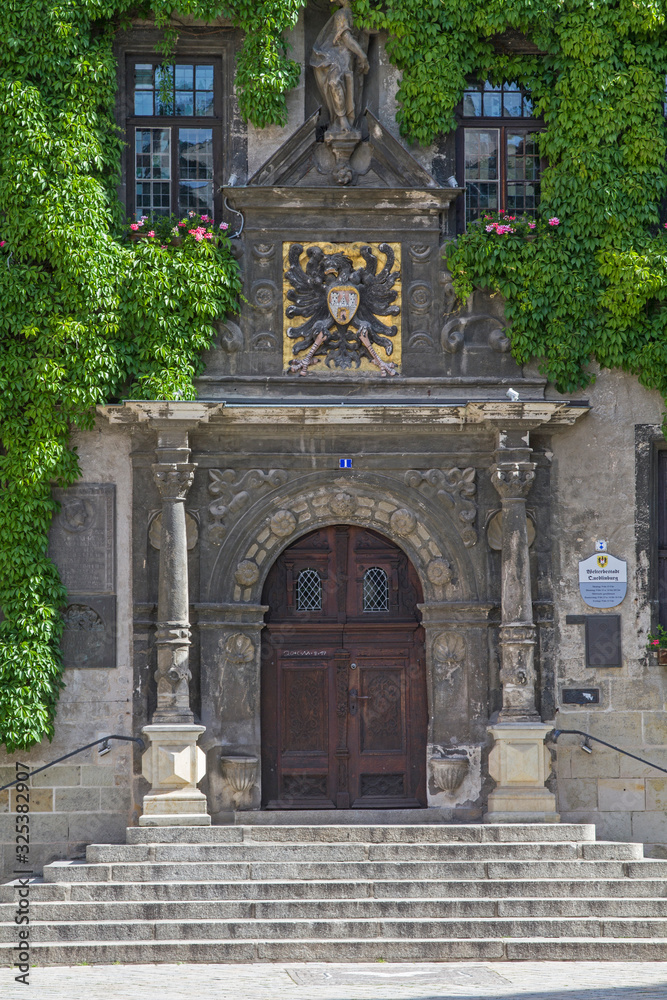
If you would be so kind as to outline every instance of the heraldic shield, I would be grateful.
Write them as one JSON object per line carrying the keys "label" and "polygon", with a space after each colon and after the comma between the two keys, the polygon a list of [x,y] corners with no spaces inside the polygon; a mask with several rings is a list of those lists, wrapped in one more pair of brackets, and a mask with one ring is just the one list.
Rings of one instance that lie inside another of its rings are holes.
{"label": "heraldic shield", "polygon": [[349,324],[356,313],[360,302],[360,295],[358,289],[351,285],[334,285],[328,290],[327,297],[327,302],[329,311],[336,323],[342,326]]}

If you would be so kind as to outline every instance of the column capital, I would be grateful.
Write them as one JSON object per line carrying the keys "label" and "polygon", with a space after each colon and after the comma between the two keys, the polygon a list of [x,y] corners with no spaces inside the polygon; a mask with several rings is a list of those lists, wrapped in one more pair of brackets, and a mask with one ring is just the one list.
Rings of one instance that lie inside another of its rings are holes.
{"label": "column capital", "polygon": [[193,482],[196,464],[188,463],[156,463],[152,465],[153,476],[162,500],[184,501]]}
{"label": "column capital", "polygon": [[525,500],[534,484],[536,464],[531,462],[499,462],[491,468],[490,475],[491,481],[502,500]]}

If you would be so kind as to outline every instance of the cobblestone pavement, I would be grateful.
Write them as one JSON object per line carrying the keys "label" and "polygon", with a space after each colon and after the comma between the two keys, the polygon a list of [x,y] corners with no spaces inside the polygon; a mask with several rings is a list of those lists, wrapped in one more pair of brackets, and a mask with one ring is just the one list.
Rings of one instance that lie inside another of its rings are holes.
{"label": "cobblestone pavement", "polygon": [[665,962],[591,962],[394,964],[384,963],[349,965],[324,964],[184,965],[90,966],[31,968],[29,987],[13,982],[13,971],[0,967],[0,999],[34,998],[38,1000],[230,1000],[667,1000],[667,940]]}

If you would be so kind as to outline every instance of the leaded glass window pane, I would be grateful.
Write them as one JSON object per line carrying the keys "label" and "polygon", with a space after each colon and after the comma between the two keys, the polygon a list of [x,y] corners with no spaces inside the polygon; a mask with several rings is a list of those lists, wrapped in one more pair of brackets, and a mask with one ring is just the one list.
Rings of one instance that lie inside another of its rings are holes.
{"label": "leaded glass window pane", "polygon": [[134,114],[140,116],[149,116],[212,117],[214,113],[214,65],[177,64],[172,66],[164,66],[150,63],[135,65],[134,86]]}
{"label": "leaded glass window pane", "polygon": [[318,611],[322,609],[322,583],[318,570],[311,568],[300,570],[297,580],[296,597],[296,609],[299,611]]}
{"label": "leaded glass window pane", "polygon": [[364,573],[363,584],[363,612],[383,612],[389,610],[389,590],[387,573],[381,567],[371,567]]}
{"label": "leaded glass window pane", "polygon": [[179,130],[179,213],[183,215],[192,210],[199,214],[213,215],[213,136],[212,129],[183,129]]}
{"label": "leaded glass window pane", "polygon": [[135,161],[136,195],[135,214],[138,219],[143,215],[170,215],[170,189],[171,163],[170,130],[157,128],[136,128],[135,133]]}
{"label": "leaded glass window pane", "polygon": [[497,211],[499,206],[499,171],[498,167],[499,129],[465,129],[465,146],[466,224],[478,218],[486,211]]}
{"label": "leaded glass window pane", "polygon": [[507,210],[513,214],[535,215],[540,196],[540,160],[536,133],[516,132],[508,130],[506,136]]}

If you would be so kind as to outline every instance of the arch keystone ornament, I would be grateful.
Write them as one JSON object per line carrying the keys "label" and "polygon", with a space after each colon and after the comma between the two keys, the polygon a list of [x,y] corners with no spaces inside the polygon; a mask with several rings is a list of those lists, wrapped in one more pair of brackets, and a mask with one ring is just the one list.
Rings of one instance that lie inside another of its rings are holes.
{"label": "arch keystone ornament", "polygon": [[340,492],[335,495],[330,502],[329,506],[333,514],[339,517],[347,517],[354,513],[358,505],[357,498],[350,494],[345,492]]}

